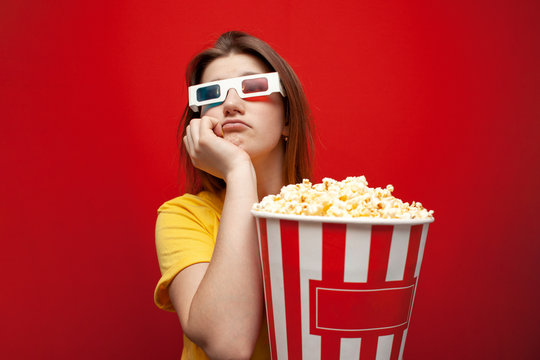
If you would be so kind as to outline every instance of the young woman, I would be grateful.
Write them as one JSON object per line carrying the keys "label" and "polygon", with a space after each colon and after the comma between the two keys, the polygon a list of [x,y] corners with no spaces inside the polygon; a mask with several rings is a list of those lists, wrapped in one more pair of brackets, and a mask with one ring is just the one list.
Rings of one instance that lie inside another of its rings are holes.
{"label": "young woman", "polygon": [[181,152],[189,193],[164,203],[159,209],[156,227],[156,245],[162,276],[155,289],[155,301],[159,308],[177,312],[184,334],[183,359],[269,359],[269,350],[263,299],[263,289],[259,259],[256,223],[250,212],[252,205],[268,194],[278,193],[283,185],[298,182],[309,176],[312,144],[310,111],[300,82],[289,65],[266,42],[245,33],[228,31],[218,39],[214,46],[196,56],[189,65],[186,74],[189,91],[189,104],[184,112],[181,139]]}

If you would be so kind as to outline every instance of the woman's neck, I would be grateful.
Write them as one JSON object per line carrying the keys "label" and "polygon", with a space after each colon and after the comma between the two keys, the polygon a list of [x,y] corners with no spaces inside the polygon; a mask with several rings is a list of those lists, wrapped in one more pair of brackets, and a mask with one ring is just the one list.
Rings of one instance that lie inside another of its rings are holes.
{"label": "woman's neck", "polygon": [[257,178],[257,188],[259,201],[266,195],[279,193],[282,186],[284,185],[283,180],[283,170],[284,152],[283,147],[277,146],[275,150],[269,154],[264,158],[252,159]]}

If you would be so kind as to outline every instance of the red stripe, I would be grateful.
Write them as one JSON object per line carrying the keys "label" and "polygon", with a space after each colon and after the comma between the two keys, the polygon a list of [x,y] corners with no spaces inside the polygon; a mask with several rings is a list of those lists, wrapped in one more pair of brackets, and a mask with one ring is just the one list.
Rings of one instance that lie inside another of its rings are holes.
{"label": "red stripe", "polygon": [[302,342],[301,319],[300,275],[299,252],[299,245],[298,222],[285,220],[280,220],[282,258],[284,286],[287,338],[288,355],[289,359],[302,359]]}
{"label": "red stripe", "polygon": [[[386,280],[386,276],[392,237],[394,226],[373,225],[371,233],[370,252],[368,274],[368,283],[370,287],[384,287]],[[360,360],[375,360],[376,358],[378,340],[378,336],[362,337],[361,344]]]}
{"label": "red stripe", "polygon": [[367,336],[369,337],[364,337],[361,339],[360,352],[360,360],[375,360],[376,358],[377,347],[378,337],[376,336]]}
{"label": "red stripe", "polygon": [[267,232],[266,219],[262,218],[258,218],[260,230],[260,245],[265,291],[265,296],[268,326],[268,333],[270,344],[272,360],[277,360],[276,338],[275,333],[274,316],[271,292],[271,285],[269,263],[269,259],[267,237]]}
{"label": "red stripe", "polygon": [[345,242],[346,234],[346,224],[323,223],[322,229],[323,247],[323,253],[322,257],[323,261],[322,272],[322,279],[324,283],[335,282],[340,284],[344,283]]}
{"label": "red stripe", "polygon": [[415,225],[411,227],[407,256],[403,280],[409,283],[414,283],[414,275],[416,267],[417,262],[420,243],[422,232],[423,225]]}
{"label": "red stripe", "polygon": [[338,336],[326,335],[321,337],[321,359],[335,360],[339,360],[340,354],[340,339]]}
{"label": "red stripe", "polygon": [[368,276],[368,283],[370,287],[380,286],[384,287],[388,265],[389,255],[393,230],[394,226],[382,225],[374,225],[372,227],[370,249]]}
{"label": "red stripe", "polygon": [[391,353],[390,360],[398,360],[403,336],[403,330],[401,330],[394,333],[392,348]]}
{"label": "red stripe", "polygon": [[[322,281],[325,283],[330,283],[343,284],[344,278],[346,228],[346,224],[323,223],[322,228],[322,238],[323,242],[322,249]],[[340,349],[340,337],[326,334],[321,339],[321,359],[339,359]],[[332,307],[323,307],[321,311],[333,312]]]}

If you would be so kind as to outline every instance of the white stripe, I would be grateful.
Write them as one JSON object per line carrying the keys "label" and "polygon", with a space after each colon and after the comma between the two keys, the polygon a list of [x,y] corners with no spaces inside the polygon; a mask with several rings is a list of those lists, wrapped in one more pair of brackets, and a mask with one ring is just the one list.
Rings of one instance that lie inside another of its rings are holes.
{"label": "white stripe", "polygon": [[261,220],[260,218],[256,218],[257,236],[258,234],[259,243],[260,245],[260,238],[261,240],[260,233],[260,220]]}
{"label": "white stripe", "polygon": [[378,341],[377,349],[376,360],[389,360],[391,355],[392,345],[394,336],[392,333],[391,335],[379,336]]}
{"label": "white stripe", "polygon": [[283,277],[281,239],[279,220],[267,218],[267,231],[271,287],[274,318],[274,323],[276,343],[277,355],[278,359],[287,359],[287,334],[286,329],[285,306],[284,291],[283,286],[284,282]]}
{"label": "white stripe", "polygon": [[340,349],[340,360],[359,359],[360,355],[361,338],[341,338]]}
{"label": "white stripe", "polygon": [[[260,224],[261,218],[256,218],[256,222],[258,238],[259,242],[259,254],[260,258],[261,270],[262,272],[264,262],[263,258],[263,254],[261,250],[262,248],[262,242],[263,240],[261,236],[260,228]],[[266,289],[266,283],[267,282],[263,281],[263,286],[265,297],[264,295],[265,309],[269,308],[266,299],[266,295],[269,290],[270,292],[270,289]]]}
{"label": "white stripe", "polygon": [[399,281],[403,279],[407,256],[409,241],[411,226],[409,225],[395,225],[392,236],[388,265],[386,276],[386,281]]}
{"label": "white stripe", "polygon": [[317,335],[310,335],[310,328],[309,279],[322,280],[322,227],[321,223],[309,222],[300,222],[299,225],[300,281],[301,301],[302,347],[303,359],[320,359],[321,355],[321,337]]}
{"label": "white stripe", "polygon": [[[262,240],[260,230],[260,224],[261,218],[256,218],[257,233],[259,242],[259,253],[261,266],[262,268],[263,262],[263,255],[261,249],[262,249],[262,245],[261,244]],[[264,280],[263,282],[263,288],[265,285]],[[266,294],[266,290],[265,288],[265,292]]]}
{"label": "white stripe", "polygon": [[344,282],[367,282],[371,234],[371,225],[361,224],[348,224],[346,230],[345,261]]}
{"label": "white stripe", "polygon": [[406,338],[408,329],[405,329],[403,333],[402,339],[401,342],[400,351],[399,355],[398,360],[402,360],[403,356],[403,354],[405,343]]}
{"label": "white stripe", "polygon": [[429,224],[424,224],[422,230],[420,245],[418,255],[414,276],[417,277],[419,276],[419,273],[423,256],[428,230]]}

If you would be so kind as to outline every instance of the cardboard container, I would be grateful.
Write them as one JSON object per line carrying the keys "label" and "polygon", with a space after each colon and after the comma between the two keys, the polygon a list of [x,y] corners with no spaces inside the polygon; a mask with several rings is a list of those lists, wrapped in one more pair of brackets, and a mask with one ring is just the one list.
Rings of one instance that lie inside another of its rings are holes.
{"label": "cardboard container", "polygon": [[266,307],[272,358],[281,360],[320,359],[359,359],[364,360],[401,359],[403,352],[429,225],[434,219],[404,220],[365,218],[355,219],[289,215],[251,211],[257,220],[261,260],[263,271]]}

